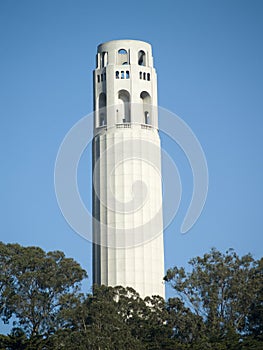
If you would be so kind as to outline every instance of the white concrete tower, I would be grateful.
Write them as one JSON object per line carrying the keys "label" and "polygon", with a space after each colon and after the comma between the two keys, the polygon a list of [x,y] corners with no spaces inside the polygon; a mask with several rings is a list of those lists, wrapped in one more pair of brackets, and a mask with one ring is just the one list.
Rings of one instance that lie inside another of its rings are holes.
{"label": "white concrete tower", "polygon": [[93,152],[93,282],[99,285],[103,284],[113,286],[119,285],[133,287],[142,297],[154,295],[164,296],[164,286],[163,282],[164,270],[163,235],[161,165],[160,139],[158,132],[157,91],[157,81],[156,74],[153,64],[151,45],[145,42],[133,40],[115,40],[98,45],[97,60],[97,66],[94,72],[94,127]]}

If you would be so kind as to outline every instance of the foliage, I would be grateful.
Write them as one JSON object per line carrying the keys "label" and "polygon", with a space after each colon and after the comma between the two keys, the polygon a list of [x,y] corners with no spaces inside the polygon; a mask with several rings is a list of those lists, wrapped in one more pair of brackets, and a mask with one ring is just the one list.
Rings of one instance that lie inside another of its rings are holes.
{"label": "foliage", "polygon": [[143,300],[133,288],[94,286],[91,294],[85,295],[80,292],[80,284],[87,274],[74,260],[66,258],[62,252],[46,252],[36,247],[22,247],[17,244],[0,244],[0,316],[5,323],[15,318],[14,327],[9,335],[0,335],[0,350],[55,350],[68,349],[117,350],[122,349],[135,350],[184,350],[188,349],[197,350],[209,349],[218,350],[258,350],[262,348],[263,300],[262,272],[263,260],[255,261],[250,254],[240,257],[231,249],[224,254],[214,249],[202,257],[197,257],[189,261],[190,268],[187,273],[185,268],[174,267],[166,272],[165,280],[172,285],[175,295],[166,302],[159,296],[148,297]]}
{"label": "foliage", "polygon": [[8,322],[13,314],[16,318],[16,326],[21,327],[28,337],[35,337],[39,335],[46,335],[54,332],[58,326],[56,323],[56,316],[61,311],[62,303],[62,299],[66,296],[72,295],[77,292],[80,286],[80,282],[86,276],[86,272],[72,259],[66,258],[62,252],[58,251],[45,253],[43,250],[37,247],[22,247],[17,244],[11,244],[5,245],[0,243],[0,254],[1,258],[0,263],[1,278],[0,282],[1,290],[1,316],[4,322]]}
{"label": "foliage", "polygon": [[[259,262],[255,261],[250,254],[240,257],[231,249],[224,254],[215,249],[213,249],[202,257],[197,257],[190,260],[191,272],[186,272],[184,268],[175,267],[167,271],[165,280],[170,282],[175,291],[178,298],[197,317],[202,318],[203,322],[205,336],[209,342],[215,343],[225,341],[230,338],[232,343],[235,341],[240,345],[244,336],[248,334],[248,328],[252,334],[258,329],[262,314],[262,307],[260,313],[261,316],[257,315],[258,310],[259,297],[262,293],[262,267],[260,272]],[[251,327],[252,318],[256,322],[252,331]]]}
{"label": "foliage", "polygon": [[[68,304],[68,309],[64,309],[60,316],[64,322],[63,327],[66,331],[62,332],[59,336],[55,335],[56,340],[56,344],[60,344],[58,348],[62,348],[62,338],[63,340],[63,347],[70,348],[74,334],[80,334],[83,338],[81,342],[85,349],[139,349],[162,349],[162,342],[166,339],[165,335],[168,327],[164,322],[167,314],[164,300],[158,296],[142,300],[136,292],[131,288],[117,287],[93,286],[93,294],[75,300],[72,304]],[[173,331],[170,330],[170,336]]]}

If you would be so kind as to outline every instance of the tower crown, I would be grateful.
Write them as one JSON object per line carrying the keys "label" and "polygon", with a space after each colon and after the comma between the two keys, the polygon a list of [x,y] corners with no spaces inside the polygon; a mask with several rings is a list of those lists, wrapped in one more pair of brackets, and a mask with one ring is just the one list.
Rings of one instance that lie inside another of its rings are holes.
{"label": "tower crown", "polygon": [[94,109],[95,113],[94,124],[94,129],[95,133],[103,132],[104,128],[116,127],[120,127],[121,124],[125,124],[124,127],[131,127],[140,124],[155,129],[158,127],[157,114],[156,108],[157,104],[157,84],[156,73],[153,64],[152,49],[150,44],[146,42],[134,40],[114,40],[99,45],[97,52],[97,66],[94,72]]}
{"label": "tower crown", "polygon": [[137,40],[114,40],[99,45],[97,53],[97,68],[102,68],[108,65],[137,65],[149,67],[153,67],[152,49],[149,43]]}

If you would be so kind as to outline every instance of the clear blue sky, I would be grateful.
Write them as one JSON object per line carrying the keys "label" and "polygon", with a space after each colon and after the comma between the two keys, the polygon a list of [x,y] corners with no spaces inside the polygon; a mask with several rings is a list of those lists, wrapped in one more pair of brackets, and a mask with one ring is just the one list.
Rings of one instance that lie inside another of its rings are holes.
{"label": "clear blue sky", "polygon": [[[262,255],[263,179],[263,136],[263,50],[262,46],[263,24],[263,2],[258,0],[168,0],[160,2],[135,0],[131,2],[116,1],[52,0],[39,1],[33,0],[0,0],[1,61],[0,68],[0,106],[1,124],[0,131],[1,153],[1,240],[5,242],[17,242],[23,245],[37,245],[46,250],[61,250],[81,263],[90,275],[88,287],[91,283],[91,244],[73,232],[64,219],[57,204],[53,184],[54,165],[58,148],[67,131],[81,118],[92,111],[92,71],[95,66],[96,46],[102,42],[115,39],[138,39],[150,42],[153,46],[154,60],[158,75],[159,104],[180,116],[193,130],[203,147],[209,167],[210,183],[207,201],[203,213],[193,228],[185,235],[180,234],[179,229],[188,206],[192,189],[191,173],[183,153],[167,140],[163,140],[164,146],[175,158],[183,183],[183,198],[177,217],[165,232],[165,260],[166,268],[176,265],[185,265],[191,257],[204,254],[213,246],[223,251],[232,246],[240,254],[251,252],[256,259]],[[89,176],[90,156],[87,151],[81,162],[79,172],[80,188],[88,203],[91,194]]]}

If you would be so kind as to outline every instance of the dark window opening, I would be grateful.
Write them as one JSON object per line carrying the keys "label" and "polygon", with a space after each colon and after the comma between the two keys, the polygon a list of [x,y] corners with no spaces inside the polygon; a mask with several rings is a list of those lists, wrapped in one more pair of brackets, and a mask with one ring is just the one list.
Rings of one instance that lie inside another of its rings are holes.
{"label": "dark window opening", "polygon": [[130,95],[128,91],[124,90],[120,90],[118,93],[118,98],[119,108],[117,111],[117,119],[118,123],[130,123],[131,119],[131,117],[130,112],[131,114],[130,107]]}
{"label": "dark window opening", "polygon": [[146,59],[145,52],[142,50],[140,50],[138,54],[138,64],[142,66],[145,66],[146,64]]}
{"label": "dark window opening", "polygon": [[129,56],[128,51],[122,48],[123,49],[118,50],[117,61],[115,62],[119,65],[125,65],[129,64]]}
{"label": "dark window opening", "polygon": [[147,80],[150,81],[150,73],[147,73]]}
{"label": "dark window opening", "polygon": [[150,124],[150,115],[148,111],[145,111],[144,115],[145,113],[145,124]]}
{"label": "dark window opening", "polygon": [[100,114],[99,121],[99,125],[102,126],[106,125],[106,120],[105,113],[101,112]]}
{"label": "dark window opening", "polygon": [[130,78],[129,71],[126,71],[126,79],[129,79]]}
{"label": "dark window opening", "polygon": [[106,108],[107,102],[106,95],[105,93],[101,93],[99,96],[99,121],[98,119],[99,126],[103,126],[107,124],[107,112]]}
{"label": "dark window opening", "polygon": [[115,75],[117,80],[118,78],[119,80],[119,71],[116,71]]}
{"label": "dark window opening", "polygon": [[100,75],[98,75],[97,78],[98,84],[100,81]]}
{"label": "dark window opening", "polygon": [[142,91],[140,95],[142,106],[143,110],[142,119],[141,119],[144,124],[152,125],[153,121],[152,111],[151,98],[148,92],[144,91]]}
{"label": "dark window opening", "polygon": [[143,79],[146,80],[146,73],[144,71],[143,75]]}
{"label": "dark window opening", "polygon": [[121,79],[124,79],[125,78],[124,73],[124,71],[121,71]]}

